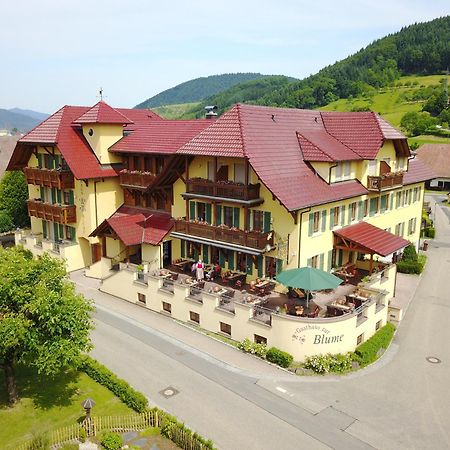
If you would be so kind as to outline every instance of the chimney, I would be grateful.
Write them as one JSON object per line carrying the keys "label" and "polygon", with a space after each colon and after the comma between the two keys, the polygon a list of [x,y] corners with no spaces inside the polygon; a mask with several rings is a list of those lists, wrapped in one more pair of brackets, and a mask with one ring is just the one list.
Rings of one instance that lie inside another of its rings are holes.
{"label": "chimney", "polygon": [[217,117],[217,113],[215,111],[217,110],[217,106],[215,105],[211,105],[209,106],[205,106],[206,113],[205,116],[206,119],[212,119]]}

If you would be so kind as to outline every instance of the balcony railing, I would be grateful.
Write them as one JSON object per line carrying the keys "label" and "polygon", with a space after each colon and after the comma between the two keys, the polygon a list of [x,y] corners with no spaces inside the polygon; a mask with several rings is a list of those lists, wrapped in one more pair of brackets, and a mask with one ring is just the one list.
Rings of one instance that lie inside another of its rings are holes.
{"label": "balcony railing", "polygon": [[63,224],[67,224],[76,222],[76,205],[62,205],[46,203],[38,200],[27,200],[28,210],[28,215],[43,219],[47,221],[55,222]]}
{"label": "balcony railing", "polygon": [[223,226],[213,226],[206,223],[202,223],[190,222],[183,219],[177,219],[175,222],[175,226],[174,231],[203,238],[247,247],[262,250],[268,245],[273,246],[273,232],[266,233],[251,231],[245,231],[238,229],[231,228]]}
{"label": "balcony railing", "polygon": [[149,172],[131,171],[125,169],[120,171],[119,178],[121,186],[137,189],[144,190],[148,188],[152,184],[156,178],[155,174]]}
{"label": "balcony railing", "polygon": [[69,170],[62,170],[31,167],[25,167],[23,170],[28,184],[43,186],[60,189],[74,189],[74,174]]}
{"label": "balcony railing", "polygon": [[368,176],[368,190],[380,192],[381,191],[404,185],[403,184],[403,173],[396,173],[390,175],[372,176]]}
{"label": "balcony railing", "polygon": [[260,184],[251,184],[247,185],[230,181],[222,182],[215,182],[205,179],[197,178],[195,179],[190,179],[186,181],[186,192],[189,193],[214,197],[227,198],[244,201],[260,199]]}

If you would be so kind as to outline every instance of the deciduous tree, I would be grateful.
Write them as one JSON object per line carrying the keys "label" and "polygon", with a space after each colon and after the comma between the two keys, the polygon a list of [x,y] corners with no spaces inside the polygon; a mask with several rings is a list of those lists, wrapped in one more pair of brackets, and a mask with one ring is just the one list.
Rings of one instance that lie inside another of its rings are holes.
{"label": "deciduous tree", "polygon": [[7,393],[10,405],[14,405],[19,398],[15,377],[15,365],[19,363],[37,368],[40,373],[53,374],[77,362],[81,352],[89,350],[91,346],[89,334],[92,327],[91,313],[94,307],[83,296],[76,293],[73,284],[67,279],[64,263],[45,254],[41,257],[35,257],[28,251],[19,246],[8,249],[0,249],[0,362],[4,368]]}
{"label": "deciduous tree", "polygon": [[23,173],[19,171],[14,171],[12,172],[6,172],[0,181],[0,210],[4,210],[8,212],[13,221],[15,227],[23,227],[29,225],[29,220],[26,202],[28,198],[28,189],[25,177]]}

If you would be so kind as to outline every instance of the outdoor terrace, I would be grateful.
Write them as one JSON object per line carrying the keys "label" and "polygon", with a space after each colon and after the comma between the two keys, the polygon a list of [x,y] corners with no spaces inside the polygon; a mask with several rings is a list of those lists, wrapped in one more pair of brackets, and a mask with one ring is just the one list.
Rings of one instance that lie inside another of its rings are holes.
{"label": "outdoor terrace", "polygon": [[367,189],[370,191],[374,191],[379,192],[401,186],[403,185],[403,175],[402,171],[397,173],[391,173],[383,175],[377,176],[368,176],[368,185]]}

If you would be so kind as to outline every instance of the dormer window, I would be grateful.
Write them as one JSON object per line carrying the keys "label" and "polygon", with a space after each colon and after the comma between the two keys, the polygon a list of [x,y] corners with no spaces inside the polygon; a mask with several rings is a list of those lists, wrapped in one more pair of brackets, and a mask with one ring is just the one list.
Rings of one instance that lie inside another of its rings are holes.
{"label": "dormer window", "polygon": [[350,161],[343,161],[345,162],[341,162],[337,163],[337,165],[335,169],[335,181],[340,181],[350,179],[351,173],[351,165]]}

